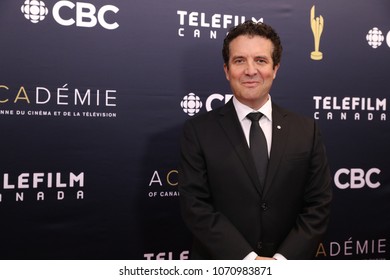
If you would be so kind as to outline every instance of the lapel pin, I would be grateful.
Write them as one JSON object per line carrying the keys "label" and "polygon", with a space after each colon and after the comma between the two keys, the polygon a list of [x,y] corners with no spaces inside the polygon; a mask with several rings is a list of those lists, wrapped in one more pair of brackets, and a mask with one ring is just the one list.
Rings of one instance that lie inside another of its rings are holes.
{"label": "lapel pin", "polygon": [[281,127],[280,124],[279,126],[278,124],[277,129],[279,129],[280,131]]}

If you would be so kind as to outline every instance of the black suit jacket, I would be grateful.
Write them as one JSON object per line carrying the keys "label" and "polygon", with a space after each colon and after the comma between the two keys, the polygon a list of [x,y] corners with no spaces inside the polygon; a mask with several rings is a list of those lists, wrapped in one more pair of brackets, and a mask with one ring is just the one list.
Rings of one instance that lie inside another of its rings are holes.
{"label": "black suit jacket", "polygon": [[265,186],[261,187],[249,149],[232,101],[225,106],[189,120],[185,123],[181,140],[181,161],[179,173],[179,186],[182,215],[184,220],[194,236],[194,243],[191,252],[191,259],[242,259],[253,250],[263,256],[272,256],[277,252],[289,259],[309,259],[313,257],[327,227],[332,194],[331,189],[331,179],[326,156],[318,127],[314,121],[283,109],[272,103],[272,143],[269,163]]}

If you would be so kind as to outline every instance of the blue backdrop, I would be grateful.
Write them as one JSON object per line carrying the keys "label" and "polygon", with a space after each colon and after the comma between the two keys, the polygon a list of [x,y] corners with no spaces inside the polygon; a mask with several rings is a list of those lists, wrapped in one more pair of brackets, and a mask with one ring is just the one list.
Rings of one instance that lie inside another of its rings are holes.
{"label": "blue backdrop", "polygon": [[[191,237],[180,218],[177,187],[178,140],[183,122],[187,119],[222,105],[232,96],[223,72],[222,41],[229,27],[248,19],[269,23],[280,33],[284,49],[281,66],[271,94],[274,102],[317,119],[323,133],[334,178],[334,200],[330,227],[326,239],[318,248],[317,259],[390,259],[390,217],[389,147],[390,139],[387,100],[389,93],[388,74],[390,70],[390,3],[386,0],[327,1],[285,0],[270,1],[192,0],[141,1],[105,0],[79,2],[52,0],[12,0],[0,2],[0,113],[1,133],[0,188],[1,259],[188,259]],[[321,22],[323,29],[321,36],[315,36],[311,22]],[[322,52],[322,58],[311,57],[312,51]]]}

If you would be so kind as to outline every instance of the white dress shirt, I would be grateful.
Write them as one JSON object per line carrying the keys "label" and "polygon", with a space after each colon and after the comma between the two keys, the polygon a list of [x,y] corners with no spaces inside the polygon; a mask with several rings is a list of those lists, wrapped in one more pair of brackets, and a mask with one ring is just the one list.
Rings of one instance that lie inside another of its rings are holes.
{"label": "white dress shirt", "polygon": [[233,96],[233,103],[239,119],[247,141],[249,147],[249,136],[250,132],[251,122],[247,117],[248,114],[254,112],[261,112],[264,116],[259,120],[259,124],[265,136],[267,144],[268,152],[268,158],[270,155],[272,139],[272,106],[270,94],[267,102],[257,111],[256,111],[249,107],[241,103]]}

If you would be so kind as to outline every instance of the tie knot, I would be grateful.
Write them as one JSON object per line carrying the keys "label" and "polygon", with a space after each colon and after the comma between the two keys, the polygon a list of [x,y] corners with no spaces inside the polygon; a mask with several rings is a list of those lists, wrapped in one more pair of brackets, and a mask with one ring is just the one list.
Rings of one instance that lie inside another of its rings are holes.
{"label": "tie knot", "polygon": [[247,118],[251,120],[252,122],[257,121],[261,120],[260,119],[263,115],[262,113],[258,112],[252,112],[254,113],[249,113],[247,116]]}

